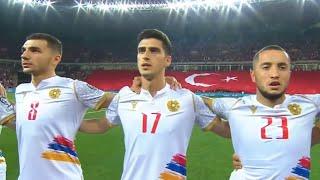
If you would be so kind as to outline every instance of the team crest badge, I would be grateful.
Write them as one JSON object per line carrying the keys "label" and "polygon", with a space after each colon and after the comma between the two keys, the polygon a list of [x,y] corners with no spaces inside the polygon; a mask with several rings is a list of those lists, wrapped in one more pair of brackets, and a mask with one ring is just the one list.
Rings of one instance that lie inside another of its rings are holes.
{"label": "team crest badge", "polygon": [[255,113],[257,109],[257,106],[253,105],[250,106],[250,107],[252,114],[256,114]]}
{"label": "team crest badge", "polygon": [[49,94],[50,98],[55,99],[59,98],[61,94],[61,90],[59,89],[53,89],[49,91]]}
{"label": "team crest badge", "polygon": [[167,103],[167,107],[169,111],[174,112],[175,112],[179,110],[180,106],[179,102],[176,100],[169,100]]}
{"label": "team crest badge", "polygon": [[132,108],[134,111],[138,103],[137,101],[131,101]]}
{"label": "team crest badge", "polygon": [[296,104],[289,104],[288,106],[288,110],[292,113],[290,114],[297,115],[301,114],[301,109],[300,105]]}

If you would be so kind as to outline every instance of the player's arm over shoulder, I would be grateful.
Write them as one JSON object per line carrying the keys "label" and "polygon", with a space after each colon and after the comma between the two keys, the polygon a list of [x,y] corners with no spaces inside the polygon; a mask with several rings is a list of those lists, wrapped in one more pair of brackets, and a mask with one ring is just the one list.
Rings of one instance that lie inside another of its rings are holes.
{"label": "player's arm over shoulder", "polygon": [[85,82],[77,80],[75,80],[74,83],[74,88],[76,96],[80,102],[84,104],[86,106],[95,109],[93,110],[98,110],[102,108],[106,107],[110,104],[112,100],[115,95],[114,93],[106,92],[103,91]]}
{"label": "player's arm over shoulder", "polygon": [[100,118],[102,119],[91,119],[83,120],[79,128],[79,131],[84,133],[95,134],[101,134],[107,132],[107,130],[114,126],[105,118]]}
{"label": "player's arm over shoulder", "polygon": [[111,128],[121,123],[118,114],[118,109],[119,95],[121,92],[118,93],[112,100],[108,107],[106,109],[105,117],[98,119],[87,119],[83,121],[82,122],[79,128],[79,131],[84,133],[95,134],[99,134],[104,133],[110,129]]}
{"label": "player's arm over shoulder", "polygon": [[197,115],[197,121],[203,129],[205,131],[209,131],[213,132],[222,137],[228,138],[232,137],[231,136],[230,130],[228,122],[223,120],[219,117],[217,116],[215,112],[212,111],[212,106],[210,106],[214,101],[214,99],[210,98],[203,98],[196,95],[194,95],[194,102]]}

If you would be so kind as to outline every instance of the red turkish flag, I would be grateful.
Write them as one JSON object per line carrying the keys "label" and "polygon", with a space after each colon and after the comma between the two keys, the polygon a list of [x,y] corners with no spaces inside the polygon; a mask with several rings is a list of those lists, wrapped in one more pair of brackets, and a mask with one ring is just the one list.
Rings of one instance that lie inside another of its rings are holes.
{"label": "red turkish flag", "polygon": [[[223,72],[212,72],[194,71],[188,72],[172,71],[165,73],[169,76],[173,76],[181,83],[183,87],[189,89],[194,92],[210,92],[221,91],[236,92],[255,93],[256,88],[254,83],[251,80],[250,74],[248,71],[244,71],[238,72],[239,71]],[[88,77],[86,81],[91,84],[101,89],[108,91],[112,90],[115,91],[121,90],[120,89],[125,86],[131,86],[134,76],[138,76],[140,74],[136,71],[122,70],[114,70],[108,71],[100,70],[94,72],[90,75]],[[311,94],[320,93],[320,74],[319,70],[314,72],[292,72],[290,84],[287,90],[287,93],[292,94]]]}

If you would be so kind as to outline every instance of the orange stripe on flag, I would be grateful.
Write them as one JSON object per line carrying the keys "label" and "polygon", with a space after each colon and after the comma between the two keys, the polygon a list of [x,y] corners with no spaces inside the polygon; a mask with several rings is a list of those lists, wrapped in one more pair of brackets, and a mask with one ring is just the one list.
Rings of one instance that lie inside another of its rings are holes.
{"label": "orange stripe on flag", "polygon": [[47,151],[42,154],[42,158],[50,160],[54,160],[59,161],[68,162],[76,164],[79,164],[80,166],[80,162],[78,158],[75,158],[65,153],[54,152],[52,151]]}
{"label": "orange stripe on flag", "polygon": [[173,173],[167,171],[162,173],[161,172],[160,179],[163,180],[185,180],[185,178],[181,176],[179,176]]}

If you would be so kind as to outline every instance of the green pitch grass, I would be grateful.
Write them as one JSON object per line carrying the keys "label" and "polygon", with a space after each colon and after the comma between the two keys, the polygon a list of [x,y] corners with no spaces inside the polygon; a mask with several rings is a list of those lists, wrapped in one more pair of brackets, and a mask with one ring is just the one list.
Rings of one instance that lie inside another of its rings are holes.
{"label": "green pitch grass", "polygon": [[[82,166],[85,179],[88,180],[107,180],[105,179],[115,180],[120,179],[124,154],[124,150],[123,135],[121,127],[115,127],[105,134],[97,135],[78,133],[76,141],[77,149]],[[210,132],[205,133],[195,126],[189,146],[187,157],[188,161],[187,170],[188,168],[188,180],[227,180],[232,170],[231,158],[233,151],[231,141],[226,139],[221,138]],[[7,180],[16,180],[18,175],[18,162],[17,145],[15,133],[12,130],[4,128],[0,137],[0,147],[5,153],[8,167],[7,172]],[[320,179],[320,145],[312,148],[312,168],[311,179],[314,180]],[[96,112],[88,111],[86,115],[87,118],[98,118],[104,116],[104,111]],[[13,100],[12,94],[9,94],[9,99]]]}

